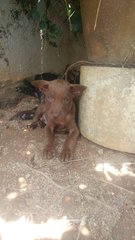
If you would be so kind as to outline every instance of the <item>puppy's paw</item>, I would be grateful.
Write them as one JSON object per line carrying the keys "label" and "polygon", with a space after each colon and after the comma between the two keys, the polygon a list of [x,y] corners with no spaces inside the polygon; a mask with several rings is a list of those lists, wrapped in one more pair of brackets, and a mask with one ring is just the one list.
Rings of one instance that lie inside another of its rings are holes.
{"label": "puppy's paw", "polygon": [[49,159],[53,158],[54,154],[54,150],[52,146],[48,145],[47,145],[43,151],[43,155],[48,159]]}
{"label": "puppy's paw", "polygon": [[73,159],[73,151],[72,150],[68,148],[64,148],[61,154],[61,161],[66,162],[64,161],[68,161],[72,159]]}

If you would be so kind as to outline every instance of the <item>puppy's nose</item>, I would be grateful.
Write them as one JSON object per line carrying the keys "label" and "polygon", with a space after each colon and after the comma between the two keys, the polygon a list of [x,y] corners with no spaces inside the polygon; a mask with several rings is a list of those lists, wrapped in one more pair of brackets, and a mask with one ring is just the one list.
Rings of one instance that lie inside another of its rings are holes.
{"label": "puppy's nose", "polygon": [[54,112],[53,115],[56,119],[59,115],[59,112]]}

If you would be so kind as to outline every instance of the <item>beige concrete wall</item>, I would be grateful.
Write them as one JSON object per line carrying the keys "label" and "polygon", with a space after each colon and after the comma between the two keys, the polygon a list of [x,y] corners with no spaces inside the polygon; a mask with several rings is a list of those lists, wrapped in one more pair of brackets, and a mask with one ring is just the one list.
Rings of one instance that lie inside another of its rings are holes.
{"label": "beige concrete wall", "polygon": [[85,85],[87,88],[81,98],[80,103],[80,116],[79,120],[81,133],[87,138],[92,141],[105,147],[117,150],[130,152],[135,154],[135,109],[134,105],[135,101],[135,69],[110,67],[83,66],[81,69],[81,84]]}
{"label": "beige concrete wall", "polygon": [[[76,40],[72,33],[69,36],[69,33],[65,25],[62,22],[60,26],[63,33],[61,42],[59,44],[59,48],[46,47],[41,53],[41,45],[40,35],[38,32],[36,33],[33,32],[33,23],[28,21],[26,17],[22,13],[19,17],[18,24],[14,19],[11,14],[11,10],[18,10],[18,8],[13,0],[0,0],[0,29],[2,29],[0,33],[0,83],[5,84],[13,81],[17,81],[23,78],[34,75],[38,73],[50,71],[55,73],[59,73],[63,72],[67,64],[76,61],[80,59],[86,55],[82,38],[84,36],[81,36],[81,39]],[[41,54],[43,55],[43,65],[41,65]]]}

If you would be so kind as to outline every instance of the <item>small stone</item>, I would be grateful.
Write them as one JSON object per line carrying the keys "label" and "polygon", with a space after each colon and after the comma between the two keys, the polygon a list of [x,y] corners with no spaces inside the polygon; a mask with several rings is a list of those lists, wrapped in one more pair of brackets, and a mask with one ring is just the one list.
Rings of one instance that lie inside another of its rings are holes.
{"label": "small stone", "polygon": [[32,142],[28,145],[27,149],[27,153],[29,151],[30,153],[32,149],[33,151],[36,147],[36,145]]}
{"label": "small stone", "polygon": [[99,149],[98,152],[99,155],[103,155],[104,154],[103,149]]}
{"label": "small stone", "polygon": [[4,156],[8,154],[8,148],[7,147],[3,148],[5,147],[1,148],[0,152],[2,156]]}
{"label": "small stone", "polygon": [[29,179],[31,175],[29,173],[24,177],[27,179]]}

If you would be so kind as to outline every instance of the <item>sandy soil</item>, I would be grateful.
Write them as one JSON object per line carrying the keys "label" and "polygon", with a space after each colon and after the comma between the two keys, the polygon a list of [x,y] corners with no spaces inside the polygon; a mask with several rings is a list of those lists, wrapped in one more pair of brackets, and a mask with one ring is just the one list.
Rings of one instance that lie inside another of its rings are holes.
{"label": "sandy soil", "polygon": [[34,130],[30,130],[25,127],[32,121],[9,121],[9,118],[19,111],[30,109],[37,104],[37,100],[32,97],[25,96],[17,106],[10,108],[0,110],[0,208],[0,230],[1,240],[22,240],[47,239],[80,240],[131,240],[135,239],[135,156],[125,153],[118,152],[98,146],[82,137],[81,136],[78,142],[74,159],[67,163],[60,162],[59,155],[66,135],[56,135],[56,154],[54,158],[50,160],[44,158],[42,152],[46,142],[44,129],[38,128]]}

